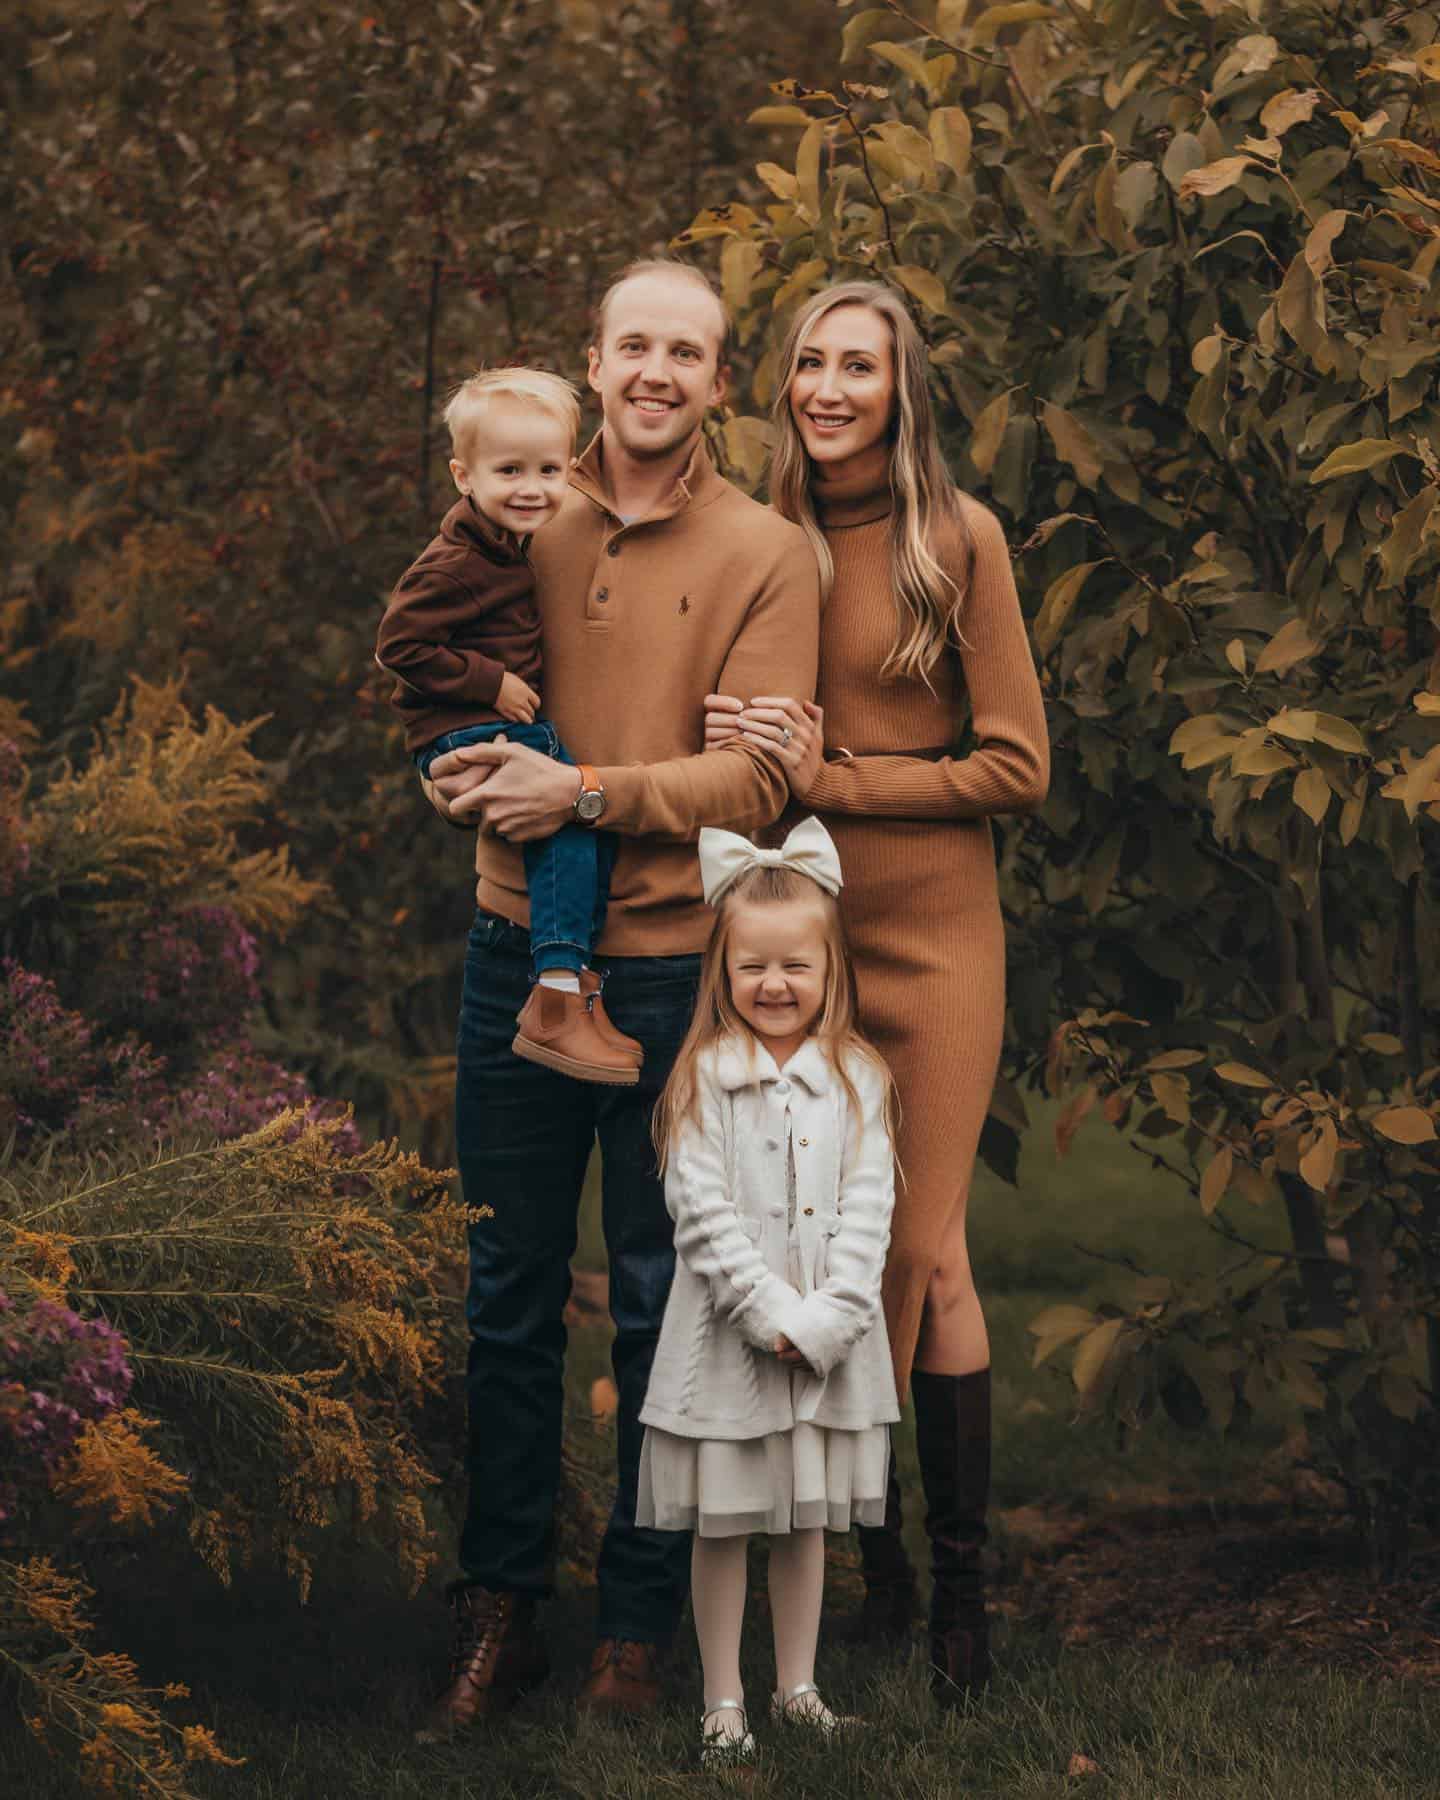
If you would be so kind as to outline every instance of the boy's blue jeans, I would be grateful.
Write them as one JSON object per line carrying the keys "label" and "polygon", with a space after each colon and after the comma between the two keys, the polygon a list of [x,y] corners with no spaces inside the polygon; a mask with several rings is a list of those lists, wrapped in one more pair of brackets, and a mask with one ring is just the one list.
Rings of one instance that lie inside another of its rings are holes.
{"label": "boy's blue jeans", "polygon": [[[564,968],[577,973],[589,964],[590,954],[604,924],[615,851],[614,835],[569,823],[549,837],[524,843],[523,856],[530,907],[530,947],[533,972]],[[492,742],[498,735],[574,767],[551,722],[539,717],[531,723],[500,722],[467,727],[444,734],[415,753],[414,761],[428,779],[430,764],[442,753],[465,745]]]}

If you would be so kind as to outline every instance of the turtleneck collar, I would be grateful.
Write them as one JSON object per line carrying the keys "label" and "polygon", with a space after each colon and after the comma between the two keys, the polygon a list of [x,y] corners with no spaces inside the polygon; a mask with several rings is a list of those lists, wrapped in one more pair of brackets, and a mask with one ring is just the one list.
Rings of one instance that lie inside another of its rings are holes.
{"label": "turtleneck collar", "polygon": [[891,447],[887,442],[878,442],[850,460],[833,476],[828,476],[824,466],[811,463],[811,489],[821,527],[827,530],[865,524],[887,517],[892,510],[893,500],[890,484]]}

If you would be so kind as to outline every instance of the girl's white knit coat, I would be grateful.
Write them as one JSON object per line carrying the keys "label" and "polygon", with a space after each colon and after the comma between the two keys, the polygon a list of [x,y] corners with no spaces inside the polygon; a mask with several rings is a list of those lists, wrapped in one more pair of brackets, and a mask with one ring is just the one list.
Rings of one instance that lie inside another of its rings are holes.
{"label": "girl's white knit coat", "polygon": [[[843,1087],[815,1040],[807,1040],[781,1070],[759,1042],[726,1037],[698,1059],[698,1120],[677,1133],[666,1173],[666,1201],[675,1223],[676,1268],[641,1418],[645,1424],[686,1437],[748,1439],[791,1428],[798,1420],[852,1431],[894,1421],[900,1417],[879,1296],[894,1201],[894,1155],[882,1122],[883,1078],[871,1061],[852,1054],[847,1066],[861,1103],[854,1119]],[[793,1226],[800,1282],[792,1285],[787,1190],[787,1149],[797,1173]],[[804,1366],[785,1365],[772,1352],[781,1333],[806,1357]]]}

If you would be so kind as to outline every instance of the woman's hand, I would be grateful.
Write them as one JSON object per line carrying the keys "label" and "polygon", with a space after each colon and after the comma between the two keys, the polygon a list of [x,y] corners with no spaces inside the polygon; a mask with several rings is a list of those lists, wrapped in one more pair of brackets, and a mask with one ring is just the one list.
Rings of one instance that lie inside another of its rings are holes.
{"label": "woman's hand", "polygon": [[[824,756],[823,710],[812,702],[801,702],[789,697],[760,696],[753,699],[738,715],[740,736],[771,753],[782,766],[792,793],[803,801],[814,782]],[[710,715],[707,709],[707,748]]]}

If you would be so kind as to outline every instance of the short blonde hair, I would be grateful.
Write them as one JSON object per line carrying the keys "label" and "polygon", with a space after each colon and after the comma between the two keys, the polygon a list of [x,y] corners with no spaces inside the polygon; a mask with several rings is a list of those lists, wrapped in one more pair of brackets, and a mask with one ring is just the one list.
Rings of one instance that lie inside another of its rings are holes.
{"label": "short blonde hair", "polygon": [[498,399],[514,399],[549,415],[568,430],[572,447],[580,426],[580,405],[577,390],[566,379],[546,371],[519,367],[491,369],[477,372],[458,385],[449,396],[443,416],[450,433],[453,455],[464,463],[473,452],[475,433],[493,402]]}
{"label": "short blonde hair", "polygon": [[724,362],[731,328],[730,313],[725,301],[703,270],[678,258],[652,257],[634,261],[624,267],[606,289],[596,309],[594,324],[594,343],[602,348],[609,306],[620,288],[634,279],[654,275],[677,276],[704,290],[714,302],[720,326],[718,360]]}

